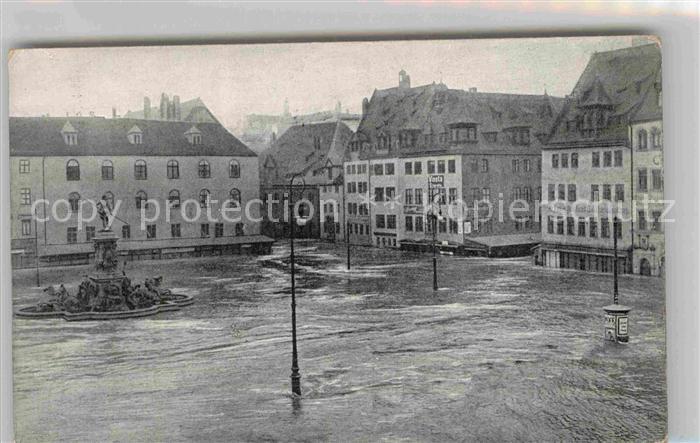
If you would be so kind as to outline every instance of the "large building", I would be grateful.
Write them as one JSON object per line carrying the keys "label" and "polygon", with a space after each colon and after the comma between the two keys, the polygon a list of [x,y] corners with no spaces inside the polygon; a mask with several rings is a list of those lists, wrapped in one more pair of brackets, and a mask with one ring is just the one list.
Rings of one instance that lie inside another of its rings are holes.
{"label": "large building", "polygon": [[[543,208],[542,244],[539,258],[545,266],[605,272],[613,272],[614,234],[617,238],[618,269],[623,272],[657,273],[663,266],[664,247],[660,221],[661,211],[660,202],[648,213],[633,205],[647,195],[656,199],[662,196],[663,178],[661,131],[661,56],[659,46],[653,44],[596,53],[591,58],[557,119],[543,154],[543,168],[542,187],[550,204]],[[616,216],[620,222],[616,233],[612,225]]]}
{"label": "large building", "polygon": [[[13,262],[17,267],[33,263],[37,252],[42,262],[86,263],[93,252],[92,238],[102,226],[97,217],[83,224],[78,218],[89,219],[95,209],[89,203],[105,199],[114,209],[113,231],[120,236],[119,250],[130,258],[161,257],[171,255],[220,253],[250,250],[262,251],[269,249],[271,240],[259,235],[259,205],[250,205],[249,216],[242,210],[238,221],[235,212],[222,213],[225,200],[236,200],[243,207],[259,196],[258,160],[256,155],[218,123],[90,117],[40,118],[11,117],[9,123],[11,172],[11,205]],[[145,222],[142,229],[142,206]],[[33,219],[33,209],[38,220]]]}
{"label": "large building", "polygon": [[[542,142],[561,108],[562,100],[548,95],[525,95],[477,92],[474,87],[467,91],[450,89],[442,83],[411,87],[409,76],[401,70],[397,87],[374,91],[370,100],[364,99],[362,120],[346,154],[345,170],[346,206],[351,242],[361,244],[422,250],[432,245],[431,223],[427,217],[432,211],[439,214],[436,237],[441,249],[463,254],[508,255],[527,254],[540,240],[539,222],[535,209],[540,193]],[[510,218],[509,207],[515,201],[516,213]],[[432,177],[440,181],[439,185],[428,184]]]}
{"label": "large building", "polygon": [[284,217],[288,212],[287,205],[291,176],[298,173],[303,181],[294,181],[292,198],[295,202],[305,198],[311,205],[311,221],[297,231],[297,235],[310,238],[323,238],[333,241],[345,239],[343,207],[343,160],[346,147],[353,133],[343,122],[336,122],[303,124],[290,127],[273,144],[271,148],[260,154],[261,197],[266,203],[263,226],[263,233],[275,237],[285,237],[289,235],[289,217]]}

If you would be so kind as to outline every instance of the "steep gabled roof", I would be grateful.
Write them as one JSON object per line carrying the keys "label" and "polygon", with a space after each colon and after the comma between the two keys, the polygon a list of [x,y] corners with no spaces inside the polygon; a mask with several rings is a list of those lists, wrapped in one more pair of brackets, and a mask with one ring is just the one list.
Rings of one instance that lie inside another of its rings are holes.
{"label": "steep gabled roof", "polygon": [[[627,125],[639,111],[660,75],[661,65],[661,51],[657,43],[609,51],[599,52],[593,54],[567,101],[566,105],[557,119],[548,142],[554,144],[604,142],[625,142],[627,138]],[[590,115],[585,114],[594,107],[607,112],[609,120],[601,130],[584,132],[578,129],[572,130],[570,122],[579,121],[579,126],[586,125]]]}
{"label": "steep gabled roof", "polygon": [[[194,125],[190,122],[127,119],[106,119],[102,117],[9,117],[10,155],[15,156],[109,156],[128,155],[199,156],[203,155],[222,156],[256,156],[256,154],[218,123],[195,123],[196,129],[202,133],[201,145],[191,145],[184,134]],[[76,145],[67,145],[62,136],[61,129],[69,125],[78,133]],[[138,127],[142,134],[142,144],[130,144],[127,135],[134,126]]]}

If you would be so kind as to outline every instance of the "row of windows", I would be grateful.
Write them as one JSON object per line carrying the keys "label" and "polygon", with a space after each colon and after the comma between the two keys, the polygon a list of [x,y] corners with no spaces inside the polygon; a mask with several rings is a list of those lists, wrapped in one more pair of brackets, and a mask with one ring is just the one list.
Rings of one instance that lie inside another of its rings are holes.
{"label": "row of windows", "polygon": [[[652,180],[652,184],[651,189],[655,191],[659,191],[663,189],[663,177],[661,169],[652,169],[651,172]],[[638,190],[642,192],[648,191],[648,172],[646,168],[638,168]]]}
{"label": "row of windows", "polygon": [[[128,141],[132,144],[142,144],[143,139],[142,132],[138,131],[132,131],[127,134]],[[197,132],[189,132],[184,134],[189,142],[194,145],[198,145],[202,143],[202,137],[201,133]],[[68,145],[77,145],[78,136],[77,132],[63,132],[64,142]]]}
{"label": "row of windows", "polygon": [[[72,159],[66,163],[66,177],[68,181],[75,181],[80,180],[80,166],[78,160]],[[148,175],[147,163],[143,160],[137,160],[134,165],[134,178],[138,180],[146,180]],[[108,160],[103,160],[101,167],[102,180],[114,180],[114,167],[112,161]],[[172,179],[178,179],[180,176],[179,164],[177,160],[168,160],[166,167],[167,178]],[[198,176],[201,178],[211,178],[211,167],[208,161],[202,159],[198,164]],[[230,178],[240,178],[240,166],[239,162],[235,160],[230,160],[228,169]],[[29,160],[26,160],[25,171],[29,171]],[[22,161],[20,161],[20,172],[22,172]]]}
{"label": "row of windows", "polygon": [[[597,220],[592,218],[588,219],[582,218],[566,217],[566,221],[563,217],[558,217],[548,216],[547,223],[547,233],[552,234],[563,235],[598,238],[599,234],[601,238],[610,238],[611,234],[611,221],[607,218],[601,218],[599,224]],[[616,230],[615,234],[618,239],[622,237],[622,231],[621,222],[616,225]],[[600,235],[598,232],[600,228]]]}
{"label": "row of windows", "polygon": [[[551,161],[552,168],[571,168],[576,169],[579,165],[579,157],[578,153],[573,153],[569,156],[566,152],[561,154],[552,154]],[[603,156],[602,167],[623,167],[623,150],[616,150],[614,151],[603,151]],[[595,168],[601,167],[601,152],[596,151],[591,153],[591,166]]]}
{"label": "row of windows", "polygon": [[[522,172],[532,172],[532,163],[530,159],[513,159],[511,162],[511,168],[514,173],[521,172],[521,164],[522,166]],[[537,159],[537,164],[538,172],[541,172],[541,159]]]}
{"label": "row of windows", "polygon": [[396,247],[397,245],[396,238],[392,238],[392,237],[388,238],[383,236],[377,236],[375,237],[376,245],[379,246],[391,246]]}
{"label": "row of windows", "polygon": [[393,200],[396,196],[394,187],[388,187],[384,188],[380,187],[374,187],[374,193],[375,201],[378,202],[389,201]]}
{"label": "row of windows", "polygon": [[368,206],[366,203],[348,203],[348,210],[347,208],[348,215],[369,215],[369,211]]}
{"label": "row of windows", "polygon": [[[428,160],[426,163],[428,174],[433,174],[456,173],[456,160],[451,159],[449,160]],[[405,175],[421,175],[423,170],[422,165],[423,165],[422,161],[408,161],[404,163]]]}
{"label": "row of windows", "polygon": [[662,145],[661,131],[656,128],[652,128],[651,133],[649,135],[645,129],[640,129],[637,134],[637,150],[645,150],[649,149],[649,139],[651,139],[651,145],[652,149],[660,149]]}
{"label": "row of windows", "polygon": [[368,183],[366,182],[348,182],[347,185],[347,192],[350,193],[366,193],[368,190]]}
{"label": "row of windows", "polygon": [[362,235],[368,235],[370,234],[370,230],[369,225],[360,223],[348,223],[348,232],[349,234]]}
{"label": "row of windows", "polygon": [[366,174],[367,172],[367,164],[361,163],[362,164],[358,164],[346,165],[346,175],[362,174]]}
{"label": "row of windows", "polygon": [[[72,212],[77,212],[80,205],[81,196],[76,192],[71,192],[68,197],[69,207]],[[136,193],[135,200],[136,208],[139,209],[143,208],[148,209],[147,203],[148,197],[146,192],[142,190]],[[179,190],[171,190],[168,195],[168,200],[172,208],[179,208],[181,199]],[[199,198],[200,206],[204,208],[208,206],[211,199],[211,192],[207,189],[202,189],[199,194]],[[232,207],[236,203],[240,206],[241,200],[241,194],[238,189],[234,188],[229,191],[230,204]],[[110,207],[114,208],[114,195],[108,191],[104,195],[106,200]]]}
{"label": "row of windows", "polygon": [[375,217],[375,224],[376,228],[381,229],[396,229],[396,215],[391,214],[387,215],[381,214],[377,214]]}
{"label": "row of windows", "polygon": [[[577,200],[577,189],[575,184],[561,184],[557,185],[553,184],[548,184],[548,200],[551,201],[559,200],[573,202]],[[601,186],[602,188],[602,201],[613,201],[612,195],[613,185],[607,184],[600,185],[598,184],[592,184],[590,187],[590,201],[601,201]],[[614,184],[614,201],[624,201],[624,184]]]}
{"label": "row of windows", "polygon": [[[78,239],[78,227],[67,227],[67,243],[72,244],[77,243]],[[157,227],[154,223],[146,226],[146,239],[157,239]],[[170,224],[171,238],[181,238],[181,224],[177,223]],[[214,223],[214,237],[224,237],[224,223]],[[85,229],[85,242],[91,242],[95,235],[95,227],[87,226]],[[200,225],[200,237],[210,237],[210,224],[204,223]],[[244,223],[235,223],[234,228],[234,236],[244,236]],[[123,225],[121,231],[122,239],[131,239],[131,227],[128,225]]]}

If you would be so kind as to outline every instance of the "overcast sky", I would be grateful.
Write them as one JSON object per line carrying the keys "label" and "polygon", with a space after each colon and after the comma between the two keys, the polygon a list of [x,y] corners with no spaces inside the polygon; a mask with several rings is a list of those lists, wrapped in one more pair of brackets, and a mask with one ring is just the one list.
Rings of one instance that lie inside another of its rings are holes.
{"label": "overcast sky", "polygon": [[114,106],[120,116],[127,111],[142,109],[144,96],[149,96],[153,106],[157,106],[162,92],[179,95],[182,102],[199,96],[224,125],[235,130],[244,116],[251,113],[281,113],[286,97],[292,114],[332,109],[337,101],[352,112],[360,112],[362,98],[371,96],[373,90],[397,86],[398,72],[403,67],[411,77],[412,86],[441,81],[451,88],[464,89],[477,86],[478,91],[540,94],[546,89],[549,94],[561,96],[569,93],[593,52],[620,48],[644,42],[644,38],[630,36],[570,38],[327,43],[142,47],[21,50],[14,52],[10,61],[10,116],[27,116],[76,114],[110,116]]}

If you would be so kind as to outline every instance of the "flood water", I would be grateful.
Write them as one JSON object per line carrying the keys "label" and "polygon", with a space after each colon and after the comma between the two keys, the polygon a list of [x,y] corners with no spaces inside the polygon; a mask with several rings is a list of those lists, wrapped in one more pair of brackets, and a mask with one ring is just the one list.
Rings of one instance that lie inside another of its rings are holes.
{"label": "flood water", "polygon": [[[505,259],[439,257],[439,290],[433,293],[430,256],[357,247],[352,252],[352,271],[345,271],[345,247],[302,241],[298,246],[297,305],[298,344],[303,398],[297,401],[290,396],[291,341],[289,251],[287,244],[276,245],[271,256],[254,257],[236,256],[129,263],[127,273],[135,283],[147,276],[164,276],[163,286],[195,296],[195,305],[149,318],[115,321],[14,320],[15,433],[17,441],[309,441],[448,441],[660,440],[666,433],[665,349],[663,280],[628,275],[620,277],[620,303],[631,306],[629,345],[606,344],[603,340],[604,306],[612,303],[612,278],[608,275],[535,267],[529,258]],[[14,305],[32,304],[43,298],[30,269],[13,272]],[[90,267],[42,269],[42,284],[66,282],[70,291]]]}

